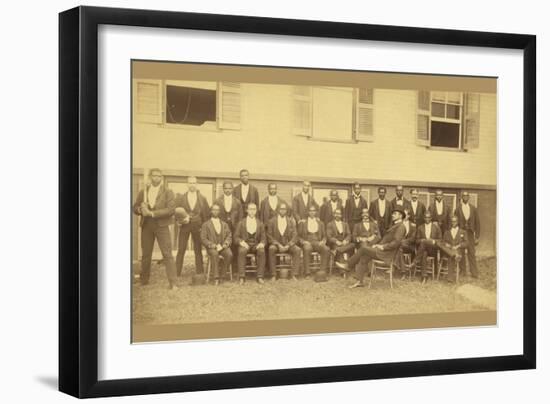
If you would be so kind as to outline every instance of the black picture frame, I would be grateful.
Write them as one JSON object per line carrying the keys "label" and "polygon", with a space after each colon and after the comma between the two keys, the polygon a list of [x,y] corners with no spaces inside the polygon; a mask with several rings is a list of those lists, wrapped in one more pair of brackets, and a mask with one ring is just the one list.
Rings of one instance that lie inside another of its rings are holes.
{"label": "black picture frame", "polygon": [[[534,369],[536,364],[536,128],[536,37],[531,35],[420,28],[302,20],[111,8],[78,7],[59,13],[59,309],[59,391],[78,397],[97,397],[314,383],[525,369]],[[523,211],[523,355],[506,356],[288,369],[98,381],[98,168],[98,28],[100,24],[200,30],[397,42],[518,49],[523,51],[524,70],[523,83],[523,170],[523,205],[531,207]]]}

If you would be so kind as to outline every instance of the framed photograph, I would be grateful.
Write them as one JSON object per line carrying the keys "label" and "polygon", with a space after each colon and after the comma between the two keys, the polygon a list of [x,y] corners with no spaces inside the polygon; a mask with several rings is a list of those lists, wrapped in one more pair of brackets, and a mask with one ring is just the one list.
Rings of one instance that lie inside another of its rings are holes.
{"label": "framed photograph", "polygon": [[60,259],[59,390],[79,398],[523,369],[536,367],[535,71],[536,39],[528,35],[173,12],[80,7],[60,13]]}

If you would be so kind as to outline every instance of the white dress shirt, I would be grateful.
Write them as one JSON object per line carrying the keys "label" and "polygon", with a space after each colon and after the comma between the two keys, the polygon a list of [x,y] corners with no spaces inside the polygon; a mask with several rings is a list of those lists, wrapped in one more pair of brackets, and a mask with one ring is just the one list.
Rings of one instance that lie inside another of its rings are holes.
{"label": "white dress shirt", "polygon": [[332,211],[333,213],[337,208],[338,206],[338,202],[337,201],[335,202],[331,200],[330,202]]}
{"label": "white dress shirt", "polygon": [[251,234],[255,234],[257,229],[257,223],[255,218],[251,218],[248,216],[247,215],[246,222],[246,228],[247,232]]}
{"label": "white dress shirt", "polygon": [[468,220],[470,216],[470,207],[469,203],[462,203],[462,211],[464,216],[466,220]]}
{"label": "white dress shirt", "polygon": [[149,188],[147,196],[148,196],[148,204],[150,208],[153,208],[155,206],[156,200],[157,197],[160,189],[160,183],[158,186],[153,186],[152,184]]}
{"label": "white dress shirt", "polygon": [[383,217],[385,214],[386,205],[386,201],[384,200],[378,199],[378,203],[379,211],[380,216]]}
{"label": "white dress shirt", "polygon": [[287,227],[287,221],[286,217],[281,217],[279,214],[277,219],[278,225],[278,229],[281,235],[284,235],[285,232]]}
{"label": "white dress shirt", "polygon": [[443,213],[443,201],[438,201],[436,200],[435,204],[437,213],[438,215],[442,215]]}
{"label": "white dress shirt", "polygon": [[458,233],[459,228],[457,225],[456,227],[452,227],[451,230],[451,234],[453,239],[456,238],[457,233]]}
{"label": "white dress shirt", "polygon": [[425,231],[426,239],[431,239],[431,236],[432,224],[430,221],[429,225],[427,222],[425,225]]}
{"label": "white dress shirt", "polygon": [[245,184],[241,184],[241,194],[242,200],[244,203],[247,199],[249,191],[249,184],[243,185]]}
{"label": "white dress shirt", "polygon": [[314,217],[313,219],[308,217],[307,222],[307,229],[309,233],[316,233],[318,230],[319,226],[317,221]]}
{"label": "white dress shirt", "polygon": [[231,210],[232,206],[232,202],[233,196],[231,195],[228,196],[224,194],[224,207],[225,211],[229,213]]}
{"label": "white dress shirt", "polygon": [[275,195],[276,196],[269,195],[268,197],[268,201],[270,206],[272,210],[276,210],[277,208],[278,201],[278,197]]}
{"label": "white dress shirt", "polygon": [[354,203],[356,208],[360,207],[359,206],[360,200],[361,200],[361,196],[359,195],[354,194],[353,196],[354,198]]}
{"label": "white dress shirt", "polygon": [[188,203],[191,210],[193,210],[195,207],[197,200],[197,193],[196,191],[194,192],[189,191],[187,194]]}
{"label": "white dress shirt", "polygon": [[307,207],[308,205],[309,197],[309,193],[306,193],[302,192],[302,198],[305,206]]}
{"label": "white dress shirt", "polygon": [[368,231],[370,230],[370,222],[364,222],[362,223],[365,230]]}
{"label": "white dress shirt", "polygon": [[407,221],[403,221],[403,223],[406,229],[406,235],[410,234],[409,233],[410,228],[410,224],[409,220],[405,220]]}
{"label": "white dress shirt", "polygon": [[415,200],[411,200],[411,204],[412,210],[414,215],[416,215],[416,213],[418,205],[418,200],[414,201]]}
{"label": "white dress shirt", "polygon": [[335,224],[337,229],[339,233],[343,233],[343,222],[341,221],[335,221]]}
{"label": "white dress shirt", "polygon": [[403,199],[400,199],[396,198],[396,204],[402,206],[403,206]]}
{"label": "white dress shirt", "polygon": [[219,218],[213,218],[211,219],[215,230],[217,234],[220,234],[221,232],[221,222]]}

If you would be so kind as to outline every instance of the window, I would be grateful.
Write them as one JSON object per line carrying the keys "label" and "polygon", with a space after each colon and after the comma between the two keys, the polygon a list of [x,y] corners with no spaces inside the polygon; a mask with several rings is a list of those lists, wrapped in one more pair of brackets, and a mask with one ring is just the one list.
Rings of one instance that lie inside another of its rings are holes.
{"label": "window", "polygon": [[240,129],[241,121],[241,83],[226,82],[182,81],[144,80],[134,80],[134,114],[138,122],[168,125],[179,128],[200,128],[212,130],[227,129]]}
{"label": "window", "polygon": [[357,89],[345,87],[320,87],[292,86],[292,104],[293,134],[314,139],[341,142],[373,141],[374,93],[372,89],[363,88]]}
{"label": "window", "polygon": [[479,141],[479,94],[454,92],[428,91],[418,91],[417,98],[417,117],[416,140],[418,145],[461,150],[465,150],[478,147]]}

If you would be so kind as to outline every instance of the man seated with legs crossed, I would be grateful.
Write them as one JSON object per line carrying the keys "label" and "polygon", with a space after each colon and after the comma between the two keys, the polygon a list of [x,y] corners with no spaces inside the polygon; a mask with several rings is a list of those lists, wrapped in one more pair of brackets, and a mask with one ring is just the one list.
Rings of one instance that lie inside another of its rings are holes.
{"label": "man seated with legs crossed", "polygon": [[402,207],[396,205],[391,214],[393,224],[385,233],[379,243],[372,246],[363,246],[349,259],[347,263],[336,263],[337,266],[345,270],[354,269],[357,264],[364,256],[366,265],[360,265],[356,273],[358,280],[348,288],[364,287],[364,277],[367,269],[370,265],[373,259],[384,261],[386,264],[390,264],[401,246],[401,241],[405,238],[406,229],[402,222],[405,215]]}
{"label": "man seated with legs crossed", "polygon": [[324,225],[317,216],[316,218],[317,209],[315,205],[310,205],[308,209],[308,218],[298,225],[298,233],[299,241],[303,249],[303,269],[305,276],[309,275],[310,270],[311,252],[317,252],[320,256],[320,270],[327,272],[328,256],[330,251],[326,244],[326,233]]}
{"label": "man seated with legs crossed", "polygon": [[245,277],[246,254],[255,254],[257,264],[257,279],[259,283],[264,284],[263,280],[266,260],[265,254],[266,238],[264,224],[256,217],[257,211],[257,207],[255,203],[249,203],[247,207],[247,217],[238,223],[234,236],[234,242],[238,249],[238,265],[239,283],[244,285]]}
{"label": "man seated with legs crossed", "polygon": [[290,255],[292,260],[292,267],[291,272],[293,280],[297,280],[296,277],[299,273],[301,248],[296,245],[297,241],[297,233],[294,220],[287,215],[288,207],[286,203],[281,203],[278,208],[277,216],[270,219],[267,228],[267,238],[269,245],[268,251],[269,265],[275,280],[276,256],[277,253],[285,253]]}
{"label": "man seated with legs crossed", "polygon": [[[232,240],[232,236],[228,224],[220,220],[219,216],[221,208],[216,202],[211,206],[211,219],[207,221],[202,225],[201,232],[201,241],[207,250],[213,275],[215,281],[215,285],[219,285],[220,275],[225,275],[227,269],[231,263],[232,257],[232,253],[230,248]],[[220,272],[219,263],[219,256],[223,257],[223,264]]]}
{"label": "man seated with legs crossed", "polygon": [[422,284],[425,284],[428,278],[427,263],[429,256],[434,258],[434,269],[437,265],[436,258],[439,247],[438,244],[442,237],[441,229],[437,223],[432,222],[432,213],[427,209],[424,214],[424,223],[418,226],[416,244],[417,242],[417,252],[416,263],[421,264],[422,272],[421,271],[422,279]]}

